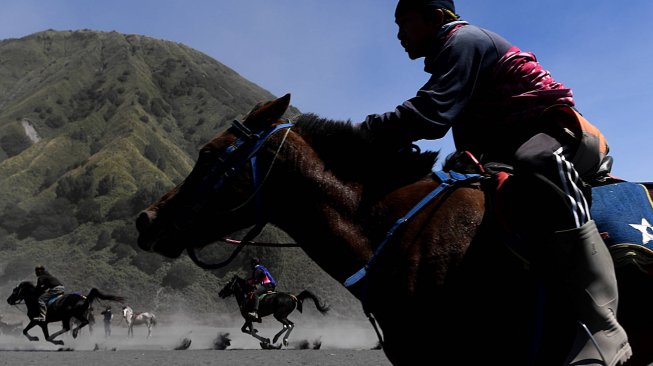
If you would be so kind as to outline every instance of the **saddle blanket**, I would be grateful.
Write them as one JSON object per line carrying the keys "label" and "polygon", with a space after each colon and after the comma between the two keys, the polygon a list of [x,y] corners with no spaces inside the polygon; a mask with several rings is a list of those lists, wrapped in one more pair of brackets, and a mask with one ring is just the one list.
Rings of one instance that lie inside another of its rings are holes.
{"label": "saddle blanket", "polygon": [[46,304],[46,306],[52,305],[54,303],[58,300],[63,297],[63,294],[59,294],[57,295],[52,296],[54,297],[49,298]]}
{"label": "saddle blanket", "polygon": [[276,291],[268,291],[264,293],[263,293],[258,296],[259,300],[261,300],[265,297],[269,295],[271,295],[277,293]]}
{"label": "saddle blanket", "polygon": [[653,254],[653,203],[645,186],[639,183],[625,182],[611,184],[592,188],[592,201],[591,214],[607,246],[611,247],[623,244],[642,246]]}

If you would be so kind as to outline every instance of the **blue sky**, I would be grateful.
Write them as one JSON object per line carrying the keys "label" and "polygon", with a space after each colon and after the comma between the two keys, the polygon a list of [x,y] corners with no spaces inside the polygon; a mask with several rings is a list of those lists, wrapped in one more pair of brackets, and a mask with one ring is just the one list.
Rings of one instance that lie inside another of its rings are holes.
{"label": "blue sky", "polygon": [[[395,0],[201,0],[197,1],[135,0],[90,1],[86,0],[0,0],[0,39],[18,38],[47,29],[64,30],[87,29],[144,35],[185,44],[209,55],[276,95],[292,93],[292,104],[304,112],[312,112],[327,118],[361,121],[367,114],[386,112],[413,95],[429,76],[423,72],[423,60],[409,61],[396,39],[396,28],[393,17]],[[653,57],[653,0],[614,1],[562,0],[536,1],[512,0],[460,1],[456,3],[458,13],[466,20],[499,33],[525,51],[533,52],[554,77],[573,89],[579,110],[605,133],[615,160],[613,172],[620,177],[633,181],[653,181],[653,172],[646,160],[652,135],[653,77],[650,70]],[[419,142],[423,148],[449,153],[454,149],[449,136],[441,141]]]}

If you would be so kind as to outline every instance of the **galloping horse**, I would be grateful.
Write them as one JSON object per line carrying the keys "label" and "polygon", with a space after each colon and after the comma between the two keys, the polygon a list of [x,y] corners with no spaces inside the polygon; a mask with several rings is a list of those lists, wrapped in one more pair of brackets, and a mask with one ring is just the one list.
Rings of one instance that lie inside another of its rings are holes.
{"label": "galloping horse", "polygon": [[313,301],[317,309],[320,313],[325,314],[329,308],[320,301],[314,294],[307,290],[302,291],[299,295],[295,296],[284,292],[273,292],[265,295],[260,301],[258,312],[260,318],[270,315],[273,315],[275,319],[282,323],[283,327],[274,337],[272,342],[267,338],[257,335],[257,331],[253,326],[253,322],[247,314],[247,297],[251,287],[246,280],[235,275],[223,288],[219,293],[220,298],[225,298],[233,295],[236,299],[245,322],[241,328],[241,332],[249,334],[261,341],[261,347],[265,349],[272,348],[271,344],[275,344],[281,335],[285,334],[282,340],[283,346],[288,346],[288,338],[294,327],[294,323],[287,318],[296,308],[300,312],[302,312],[303,299],[309,298]]}
{"label": "galloping horse", "polygon": [[[246,117],[202,147],[196,165],[184,181],[140,213],[136,221],[140,248],[173,258],[185,251],[202,268],[215,268],[230,261],[213,265],[205,263],[196,256],[196,250],[216,242],[237,231],[254,226],[242,242],[252,239],[266,222],[286,231],[321,268],[343,284],[363,267],[367,272],[364,279],[347,288],[361,300],[364,309],[381,327],[384,352],[394,365],[408,365],[424,359],[439,364],[559,365],[563,362],[574,338],[576,323],[559,289],[549,283],[549,276],[515,255],[506,243],[506,237],[498,234],[496,219],[482,184],[464,184],[448,190],[425,205],[386,242],[388,229],[426,196],[444,184],[434,177],[432,170],[437,154],[412,152],[388,153],[366,132],[354,128],[350,123],[324,120],[310,114],[300,115],[291,125],[281,119],[291,100],[287,96],[256,106]],[[653,286],[650,276],[632,265],[617,268],[620,289],[619,320],[628,333],[634,354],[627,365],[646,365],[653,362]],[[387,243],[379,253],[380,243]]]}
{"label": "galloping horse", "polygon": [[143,324],[147,326],[148,333],[146,338],[150,338],[152,331],[152,327],[156,325],[156,316],[151,312],[134,313],[133,309],[128,306],[123,306],[122,310],[123,318],[126,322],[128,327],[128,337],[133,337],[133,329],[134,325],[139,325]]}
{"label": "galloping horse", "polygon": [[[27,308],[27,314],[30,320],[27,326],[23,329],[22,333],[31,341],[37,341],[40,339],[36,336],[31,336],[28,332],[33,326],[40,325],[46,340],[58,345],[62,345],[65,343],[60,340],[55,340],[56,337],[70,330],[71,326],[71,319],[75,319],[80,323],[72,331],[73,338],[76,338],[80,329],[89,323],[87,316],[89,308],[97,297],[102,300],[121,302],[125,299],[120,296],[110,295],[101,293],[98,289],[92,288],[86,296],[76,293],[65,294],[57,299],[48,303],[46,318],[45,322],[33,320],[39,315],[39,309],[38,298],[40,294],[37,290],[34,284],[28,281],[24,281],[15,287],[6,301],[11,305],[15,305],[23,300]],[[63,328],[59,331],[49,335],[47,323],[57,322],[61,320]]]}

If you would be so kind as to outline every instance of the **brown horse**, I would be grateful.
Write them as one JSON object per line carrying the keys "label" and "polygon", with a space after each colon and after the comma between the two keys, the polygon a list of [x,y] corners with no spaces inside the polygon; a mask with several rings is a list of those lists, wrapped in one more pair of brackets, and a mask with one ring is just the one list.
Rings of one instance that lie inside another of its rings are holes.
{"label": "brown horse", "polygon": [[[251,240],[266,222],[274,224],[292,237],[315,262],[341,284],[366,265],[381,242],[387,242],[367,270],[367,275],[348,289],[362,301],[364,309],[374,316],[383,333],[383,350],[394,365],[407,365],[429,359],[434,364],[554,365],[562,363],[573,340],[576,323],[557,288],[549,285],[548,274],[531,269],[508,248],[488,207],[488,196],[479,184],[467,184],[446,191],[429,202],[387,240],[387,229],[441,183],[431,172],[437,154],[406,151],[391,154],[368,134],[353,127],[350,123],[324,120],[312,115],[302,115],[290,126],[281,119],[289,105],[290,96],[256,106],[244,119],[210,141],[201,150],[195,167],[184,181],[143,211],[137,218],[140,248],[177,258],[185,249],[194,261],[207,269],[226,265],[234,256],[216,265],[209,265],[197,257],[196,251],[232,233],[254,226],[243,241]],[[621,298],[619,317],[629,334],[634,353],[628,365],[643,365],[653,362],[651,342],[653,319],[645,309],[653,304],[653,287],[647,275],[633,266],[626,266],[619,271]]]}

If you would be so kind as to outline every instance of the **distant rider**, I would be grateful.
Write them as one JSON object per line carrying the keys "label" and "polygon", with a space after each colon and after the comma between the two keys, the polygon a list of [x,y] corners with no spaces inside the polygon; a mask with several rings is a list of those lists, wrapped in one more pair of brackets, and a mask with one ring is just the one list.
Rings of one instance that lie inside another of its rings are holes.
{"label": "distant rider", "polygon": [[252,258],[250,263],[253,271],[252,277],[248,281],[248,283],[253,286],[253,290],[249,294],[251,310],[248,314],[252,319],[258,319],[259,317],[258,313],[259,303],[259,296],[267,292],[274,292],[277,284],[267,267],[263,266],[258,258]]}
{"label": "distant rider", "polygon": [[35,267],[35,273],[37,277],[37,282],[36,286],[37,292],[41,294],[38,299],[39,307],[39,315],[33,320],[44,322],[46,321],[47,307],[47,302],[54,297],[64,294],[64,287],[61,281],[60,281],[49,273],[44,266],[40,265]]}
{"label": "distant rider", "polygon": [[104,328],[105,332],[105,337],[109,337],[111,334],[111,323],[113,316],[111,308],[111,306],[107,306],[105,310],[101,312],[101,315],[103,315]]}

